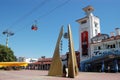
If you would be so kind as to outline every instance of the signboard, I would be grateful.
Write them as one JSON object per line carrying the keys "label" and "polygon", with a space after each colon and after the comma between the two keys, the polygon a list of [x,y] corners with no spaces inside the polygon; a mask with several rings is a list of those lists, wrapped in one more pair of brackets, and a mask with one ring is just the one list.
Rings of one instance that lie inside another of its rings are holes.
{"label": "signboard", "polygon": [[81,41],[82,53],[83,56],[88,55],[88,33],[89,32],[85,31],[81,33]]}

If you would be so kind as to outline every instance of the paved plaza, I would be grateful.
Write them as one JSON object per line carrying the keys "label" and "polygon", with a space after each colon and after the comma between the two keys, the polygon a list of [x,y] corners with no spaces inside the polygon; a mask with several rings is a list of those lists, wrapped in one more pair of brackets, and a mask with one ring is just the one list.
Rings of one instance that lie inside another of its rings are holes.
{"label": "paved plaza", "polygon": [[56,77],[48,76],[47,77],[48,71],[33,70],[23,70],[13,71],[15,70],[5,71],[1,70],[0,73],[0,80],[120,80],[120,73],[98,73],[84,72],[79,72],[79,75],[75,78],[74,79],[72,78]]}

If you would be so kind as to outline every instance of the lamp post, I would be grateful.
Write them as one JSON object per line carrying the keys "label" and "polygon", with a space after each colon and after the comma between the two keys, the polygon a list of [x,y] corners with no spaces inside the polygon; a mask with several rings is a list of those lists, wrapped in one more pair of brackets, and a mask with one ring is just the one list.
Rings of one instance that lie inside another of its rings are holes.
{"label": "lamp post", "polygon": [[9,37],[14,35],[14,33],[8,30],[4,31],[3,30],[3,34],[7,36],[6,39],[6,47],[8,47],[8,39]]}

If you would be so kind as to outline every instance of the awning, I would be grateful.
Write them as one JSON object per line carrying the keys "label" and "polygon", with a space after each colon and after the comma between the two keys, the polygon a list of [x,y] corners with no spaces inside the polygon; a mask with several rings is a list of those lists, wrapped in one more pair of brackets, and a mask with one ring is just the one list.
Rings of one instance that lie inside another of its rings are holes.
{"label": "awning", "polygon": [[5,67],[9,66],[7,67],[12,66],[27,66],[29,64],[25,62],[0,62],[0,67]]}

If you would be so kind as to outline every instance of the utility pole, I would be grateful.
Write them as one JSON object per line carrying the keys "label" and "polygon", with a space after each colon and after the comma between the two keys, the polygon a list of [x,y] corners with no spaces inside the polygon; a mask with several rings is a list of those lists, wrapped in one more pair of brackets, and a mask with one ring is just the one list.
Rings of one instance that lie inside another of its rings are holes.
{"label": "utility pole", "polygon": [[6,47],[8,47],[8,41],[9,37],[14,35],[14,33],[8,30],[4,30],[6,31],[3,31],[3,34],[7,36],[6,39]]}

